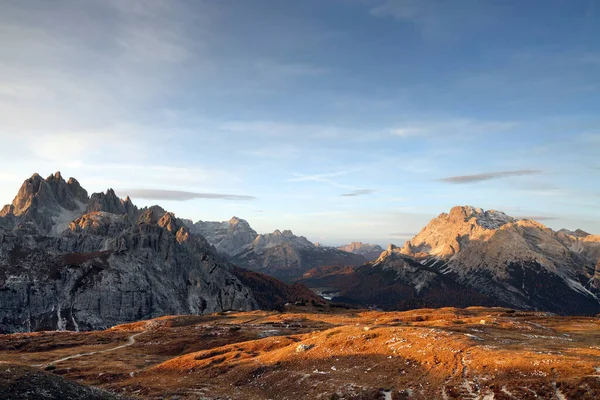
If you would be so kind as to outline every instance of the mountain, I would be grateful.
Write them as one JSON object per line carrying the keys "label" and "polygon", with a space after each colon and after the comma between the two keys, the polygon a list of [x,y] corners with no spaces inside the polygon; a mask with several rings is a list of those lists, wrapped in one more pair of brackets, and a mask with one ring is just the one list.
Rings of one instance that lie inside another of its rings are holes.
{"label": "mountain", "polygon": [[372,261],[378,258],[379,256],[384,250],[381,246],[372,244],[368,244],[360,242],[351,242],[350,244],[342,246],[337,247],[338,250],[340,250],[363,256],[367,261]]}
{"label": "mountain", "polygon": [[456,207],[432,220],[423,230],[401,248],[391,246],[376,260],[349,273],[313,271],[301,281],[312,287],[332,286],[329,290],[336,293],[338,300],[370,304],[389,309],[403,309],[421,306],[444,306],[491,305],[548,311],[564,314],[595,314],[600,312],[600,237],[581,231],[572,232],[564,230],[556,232],[535,221],[526,219],[518,220],[498,211],[488,211],[468,206]]}
{"label": "mountain", "polygon": [[221,253],[230,256],[237,254],[244,248],[253,242],[258,235],[256,231],[252,229],[247,221],[238,218],[234,216],[228,221],[219,222],[203,221],[199,221],[191,225],[190,228],[193,232],[203,236]]}
{"label": "mountain", "polygon": [[73,177],[66,182],[58,171],[44,180],[40,175],[35,174],[24,182],[12,204],[4,206],[0,212],[0,227],[11,229],[19,225],[39,233],[48,234],[55,234],[64,229],[74,219],[85,211],[88,200],[88,194]]}
{"label": "mountain", "polygon": [[216,249],[233,263],[241,267],[264,273],[285,281],[293,281],[309,270],[318,267],[328,265],[338,266],[347,265],[355,266],[364,264],[366,260],[363,255],[352,253],[331,247],[317,245],[302,236],[296,236],[289,230],[277,230],[272,233],[262,234],[257,234],[245,220],[234,217],[230,220],[223,222],[213,222],[199,221],[193,224],[187,223],[191,231],[204,236]]}
{"label": "mountain", "polygon": [[[259,293],[243,284],[237,276],[243,276],[201,236],[191,233],[183,221],[158,206],[139,209],[128,199],[118,199],[113,190],[88,196],[74,178],[66,181],[57,173],[45,179],[36,174],[24,182],[12,204],[4,207],[0,216],[0,331],[9,332],[47,330],[85,330],[105,328],[119,323],[176,314],[202,314],[228,310],[251,310],[260,307],[254,294],[269,298],[269,294]],[[261,289],[270,290],[268,284]]]}

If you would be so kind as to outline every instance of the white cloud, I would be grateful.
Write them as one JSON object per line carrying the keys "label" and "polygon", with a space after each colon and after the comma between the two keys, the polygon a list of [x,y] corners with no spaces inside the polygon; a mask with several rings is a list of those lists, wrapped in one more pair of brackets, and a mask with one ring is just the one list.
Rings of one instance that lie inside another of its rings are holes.
{"label": "white cloud", "polygon": [[339,177],[350,173],[353,171],[339,171],[339,172],[305,175],[307,174],[295,174],[294,178],[287,179],[288,182],[316,182],[323,183],[340,188],[349,189],[355,189],[351,186],[342,184],[331,178]]}
{"label": "white cloud", "polygon": [[291,145],[274,145],[272,146],[265,146],[248,149],[239,150],[241,154],[263,159],[298,159],[301,155],[301,151],[298,147]]}
{"label": "white cloud", "polygon": [[485,134],[500,132],[509,130],[517,127],[518,123],[511,121],[490,121],[464,118],[459,119],[441,120],[431,122],[423,121],[410,122],[396,127],[389,130],[392,135],[404,138],[417,136],[462,135]]}
{"label": "white cloud", "polygon": [[420,135],[429,133],[427,132],[429,131],[425,128],[413,127],[407,127],[403,128],[399,128],[391,129],[390,131],[393,135],[401,137],[407,137]]}
{"label": "white cloud", "polygon": [[352,171],[341,171],[337,172],[320,174],[313,174],[309,175],[303,174],[294,174],[297,176],[286,181],[290,182],[302,182],[311,181],[322,182],[327,180],[330,178],[345,175]]}

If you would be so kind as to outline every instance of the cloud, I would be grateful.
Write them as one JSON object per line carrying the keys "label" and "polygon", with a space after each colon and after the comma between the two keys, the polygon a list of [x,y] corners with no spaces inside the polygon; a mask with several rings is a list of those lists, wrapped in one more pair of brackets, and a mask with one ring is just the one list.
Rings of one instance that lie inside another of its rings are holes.
{"label": "cloud", "polygon": [[399,128],[391,129],[390,131],[393,135],[401,137],[407,137],[419,135],[428,133],[428,129],[420,127],[407,127],[405,128]]}
{"label": "cloud", "polygon": [[121,190],[117,192],[128,195],[133,198],[137,198],[151,200],[159,200],[186,201],[196,199],[210,199],[233,200],[254,200],[256,197],[244,195],[238,195],[214,193],[202,193],[183,191],[170,190],[152,189],[132,189],[130,190]]}
{"label": "cloud", "polygon": [[264,137],[279,138],[291,138],[295,141],[301,139],[310,141],[314,139],[333,139],[351,136],[364,135],[364,132],[332,125],[325,125],[294,123],[287,123],[276,121],[230,121],[221,125],[219,128],[224,131],[235,133],[251,134]]}
{"label": "cloud", "polygon": [[301,156],[301,150],[299,147],[289,144],[283,144],[279,145],[269,145],[248,149],[241,149],[240,152],[241,154],[253,157],[257,157],[263,159],[281,159],[286,160],[298,158]]}
{"label": "cloud", "polygon": [[515,170],[513,171],[503,171],[484,173],[470,175],[456,176],[439,179],[439,181],[456,184],[472,183],[508,177],[522,176],[529,175],[538,174],[542,172],[538,170]]}
{"label": "cloud", "polygon": [[348,197],[352,197],[364,195],[367,195],[375,192],[375,190],[369,189],[358,189],[360,190],[355,190],[351,192],[342,194],[341,196]]}
{"label": "cloud", "polygon": [[531,215],[529,216],[518,216],[515,218],[521,219],[525,219],[537,221],[544,221],[557,220],[560,218],[552,216],[535,215]]}
{"label": "cloud", "polygon": [[353,171],[339,171],[339,172],[320,174],[313,174],[309,175],[301,174],[294,174],[297,176],[286,181],[291,182],[316,182],[325,183],[337,187],[349,189],[351,186],[341,184],[330,178],[332,178],[348,174]]}
{"label": "cloud", "polygon": [[421,121],[411,122],[403,126],[397,126],[388,131],[393,135],[404,138],[415,136],[437,136],[441,135],[448,136],[483,134],[494,132],[500,132],[512,129],[518,126],[518,122],[510,121],[480,120],[468,118],[458,118],[433,122],[427,121]]}

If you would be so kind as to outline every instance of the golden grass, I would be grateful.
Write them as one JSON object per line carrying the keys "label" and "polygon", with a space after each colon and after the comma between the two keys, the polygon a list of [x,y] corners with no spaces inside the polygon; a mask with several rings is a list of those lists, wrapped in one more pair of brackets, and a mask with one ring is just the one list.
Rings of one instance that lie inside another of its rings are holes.
{"label": "golden grass", "polygon": [[522,313],[500,308],[426,309],[398,312],[328,309],[324,313],[302,307],[293,307],[283,313],[259,311],[244,313],[225,313],[206,316],[168,317],[122,325],[103,332],[8,335],[0,338],[0,360],[25,364],[34,364],[93,349],[113,347],[125,342],[131,334],[142,332],[133,345],[117,351],[73,359],[57,364],[54,372],[80,382],[141,398],[162,398],[175,395],[181,398],[218,397],[253,399],[278,398],[376,398],[389,388],[395,398],[435,399],[440,398],[492,398],[531,398],[556,399],[558,394],[600,399],[600,321],[595,318],[545,316],[539,313]]}

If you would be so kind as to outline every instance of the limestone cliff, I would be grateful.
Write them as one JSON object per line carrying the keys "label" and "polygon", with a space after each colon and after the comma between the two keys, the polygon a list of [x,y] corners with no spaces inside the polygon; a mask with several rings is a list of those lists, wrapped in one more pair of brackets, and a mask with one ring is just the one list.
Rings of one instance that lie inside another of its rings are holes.
{"label": "limestone cliff", "polygon": [[73,177],[66,181],[57,173],[45,179],[36,174],[24,182],[12,204],[3,208],[0,218],[0,331],[7,332],[61,329],[84,330],[105,328],[119,323],[174,314],[200,314],[226,310],[250,310],[259,307],[252,290],[239,281],[230,263],[217,253],[202,236],[193,234],[181,220],[157,206],[139,210],[129,199],[119,199],[112,190],[90,196]]}
{"label": "limestone cliff", "polygon": [[289,230],[276,230],[272,233],[258,234],[245,220],[234,217],[230,220],[223,222],[213,222],[199,221],[194,224],[187,224],[193,232],[203,235],[219,252],[228,257],[231,262],[243,268],[264,273],[286,281],[292,281],[301,276],[307,271],[313,268],[326,265],[351,265],[355,266],[364,264],[367,260],[361,255],[348,252],[331,247],[316,245],[303,236],[296,236]]}

